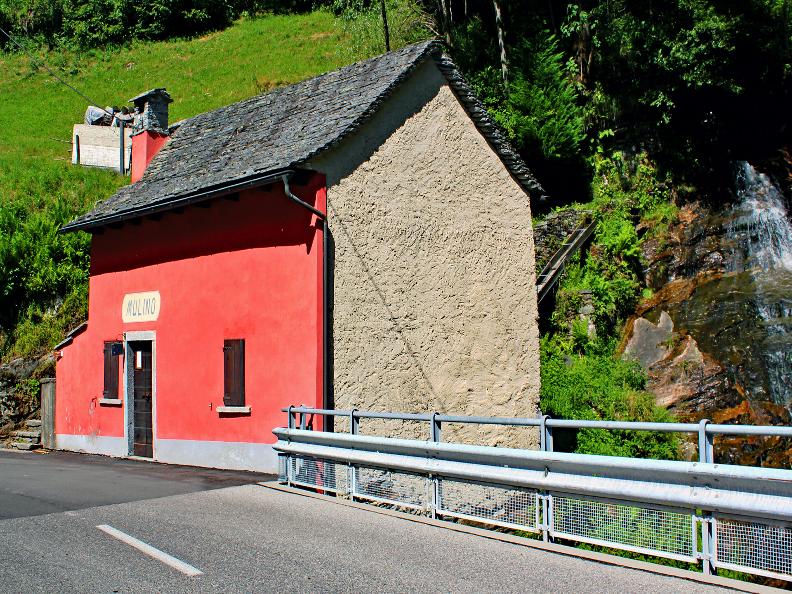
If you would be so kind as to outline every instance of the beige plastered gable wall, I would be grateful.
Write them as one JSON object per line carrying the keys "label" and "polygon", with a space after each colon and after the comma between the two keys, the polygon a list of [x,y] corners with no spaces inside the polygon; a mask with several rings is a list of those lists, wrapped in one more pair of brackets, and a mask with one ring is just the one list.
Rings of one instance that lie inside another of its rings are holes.
{"label": "beige plastered gable wall", "polygon": [[[334,243],[333,290],[333,384],[335,408],[384,411],[443,412],[455,414],[518,417],[537,416],[540,379],[534,248],[529,199],[475,126],[433,62],[429,59],[407,79],[360,130],[309,165],[327,175],[329,224]],[[482,426],[443,426],[443,440],[516,447],[537,447],[536,430]],[[427,439],[428,424],[365,420],[361,420],[361,433]]]}

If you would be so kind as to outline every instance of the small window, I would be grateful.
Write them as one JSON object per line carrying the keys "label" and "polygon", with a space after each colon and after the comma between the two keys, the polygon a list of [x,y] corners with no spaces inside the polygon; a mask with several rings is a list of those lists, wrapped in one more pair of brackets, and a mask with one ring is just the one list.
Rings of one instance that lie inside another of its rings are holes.
{"label": "small window", "polygon": [[245,406],[245,339],[230,339],[224,341],[224,345],[223,349],[224,355],[224,406],[240,407]]}
{"label": "small window", "polygon": [[103,354],[104,358],[104,382],[103,399],[119,399],[119,355],[123,350],[122,343],[114,341],[105,341]]}

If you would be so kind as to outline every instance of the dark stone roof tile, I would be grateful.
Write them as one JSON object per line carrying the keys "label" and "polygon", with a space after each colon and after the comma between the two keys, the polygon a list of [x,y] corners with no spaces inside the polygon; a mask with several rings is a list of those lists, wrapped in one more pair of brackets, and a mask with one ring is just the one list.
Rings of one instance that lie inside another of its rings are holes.
{"label": "dark stone roof tile", "polygon": [[123,188],[89,212],[65,226],[64,230],[86,229],[156,211],[174,207],[188,199],[230,185],[295,168],[336,144],[359,128],[380,106],[396,87],[426,59],[433,59],[475,124],[515,177],[529,194],[541,193],[542,189],[482,106],[452,62],[442,54],[442,46],[436,41],[425,41],[233,104],[182,121],[170,140],[156,155],[139,181]]}

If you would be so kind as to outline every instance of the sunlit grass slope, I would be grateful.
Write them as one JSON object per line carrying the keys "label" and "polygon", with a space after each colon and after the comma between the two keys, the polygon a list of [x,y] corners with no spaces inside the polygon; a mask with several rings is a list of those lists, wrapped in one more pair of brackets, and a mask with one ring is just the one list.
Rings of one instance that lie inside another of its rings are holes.
{"label": "sunlit grass slope", "polygon": [[[113,172],[70,165],[70,141],[73,123],[81,123],[87,103],[24,55],[0,54],[0,356],[31,354],[54,342],[84,310],[89,242],[83,234],[57,235],[58,227],[110,195],[129,180]],[[273,15],[239,21],[227,29],[197,39],[160,42],[136,42],[127,47],[79,54],[53,52],[39,55],[50,67],[100,105],[124,106],[129,98],[152,87],[166,87],[174,99],[170,117],[171,123],[341,66],[351,61],[342,27],[331,13],[321,11],[299,15]],[[77,303],[68,315],[59,313],[58,303],[66,295],[68,303]]]}

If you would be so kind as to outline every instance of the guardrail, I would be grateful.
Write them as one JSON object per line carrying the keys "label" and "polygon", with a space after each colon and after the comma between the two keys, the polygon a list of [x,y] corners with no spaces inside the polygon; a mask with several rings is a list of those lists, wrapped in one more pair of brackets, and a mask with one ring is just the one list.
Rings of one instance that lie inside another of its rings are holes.
{"label": "guardrail", "polygon": [[[532,533],[544,538],[580,542],[702,565],[705,574],[721,568],[792,581],[792,470],[720,465],[712,463],[650,460],[551,452],[552,438],[544,437],[545,450],[524,450],[441,442],[442,423],[480,423],[539,427],[544,432],[556,427],[582,427],[699,432],[703,440],[704,457],[711,456],[711,435],[721,434],[792,435],[792,428],[683,424],[630,423],[533,419],[512,419],[332,410],[289,407],[289,427],[275,429],[283,482],[362,500],[409,509],[443,519],[459,519]],[[359,420],[370,418],[428,421],[431,427],[428,441],[359,435]],[[307,415],[348,416],[351,433],[335,433],[310,430]]]}
{"label": "guardrail", "polygon": [[587,429],[642,431],[691,434],[698,435],[699,461],[714,463],[714,436],[719,435],[739,435],[792,437],[792,426],[735,425],[715,424],[706,418],[696,423],[671,423],[556,419],[549,416],[519,418],[449,415],[438,413],[399,413],[329,409],[291,406],[280,410],[287,413],[287,426],[305,428],[309,425],[308,416],[315,415],[331,418],[339,417],[349,419],[352,434],[358,434],[361,419],[380,419],[427,422],[429,440],[441,441],[443,424],[483,424],[507,426],[538,427],[541,451],[553,451],[553,429]]}

